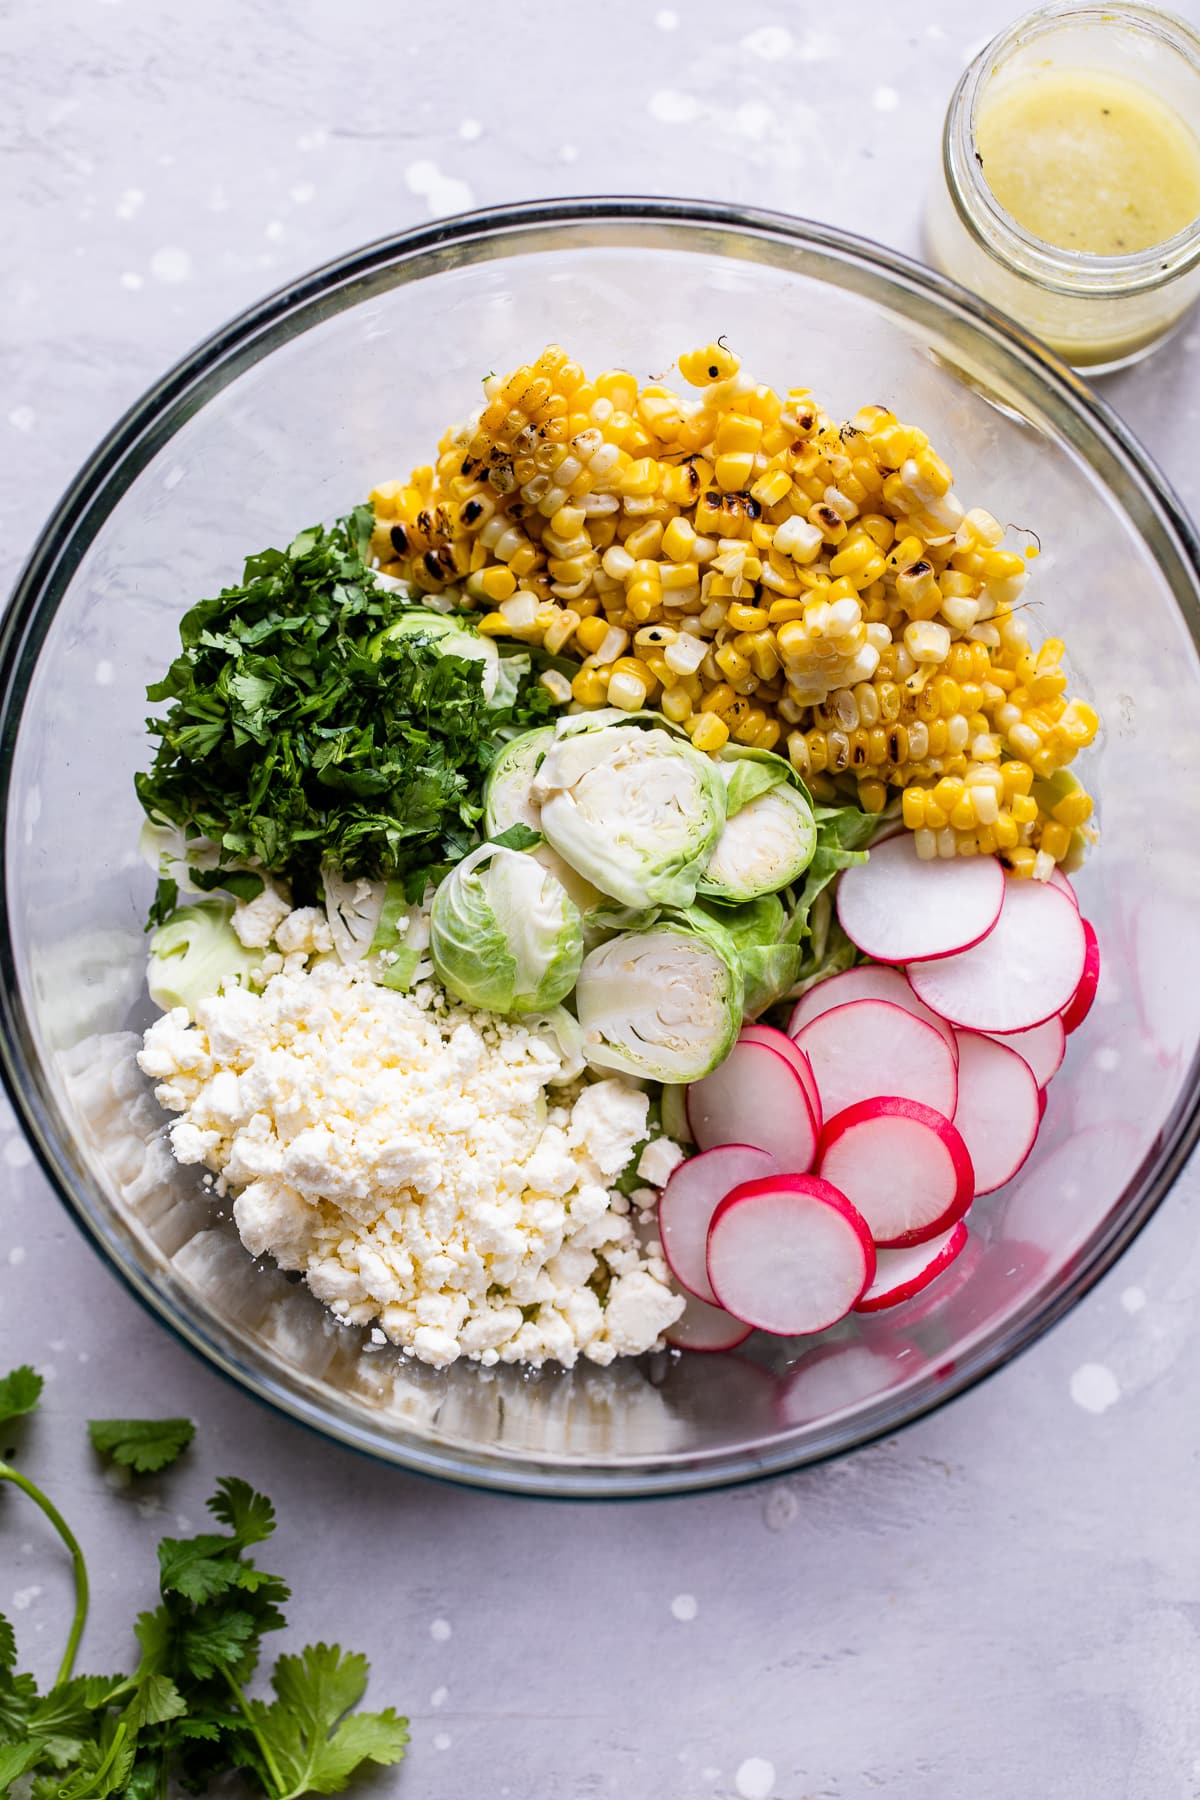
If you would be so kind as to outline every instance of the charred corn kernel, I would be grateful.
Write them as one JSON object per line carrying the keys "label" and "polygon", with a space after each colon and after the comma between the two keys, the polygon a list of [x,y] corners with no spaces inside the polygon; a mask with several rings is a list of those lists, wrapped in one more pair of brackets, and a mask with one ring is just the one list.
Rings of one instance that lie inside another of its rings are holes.
{"label": "charred corn kernel", "polygon": [[710,688],[703,698],[700,710],[723,715],[734,703],[737,697],[734,689],[728,682],[721,682]]}
{"label": "charred corn kernel", "polygon": [[715,343],[702,348],[684,353],[678,359],[678,366],[683,377],[690,385],[701,388],[718,381],[726,380],[735,375],[740,367],[740,360],[723,345]]}
{"label": "charred corn kernel", "polygon": [[595,706],[604,703],[608,686],[607,673],[595,668],[582,669],[571,681],[572,697],[580,704],[586,706]]}
{"label": "charred corn kernel", "polygon": [[1093,813],[1093,800],[1083,789],[1074,789],[1069,793],[1052,808],[1052,815],[1055,821],[1071,830],[1087,823]]}
{"label": "charred corn kernel", "polygon": [[729,731],[723,719],[713,712],[706,712],[699,719],[691,736],[693,747],[704,752],[713,753],[722,748],[728,740]]}
{"label": "charred corn kernel", "polygon": [[517,579],[510,566],[499,565],[483,570],[478,577],[478,584],[481,595],[496,603],[507,600],[516,592]]}
{"label": "charred corn kernel", "polygon": [[916,664],[935,664],[945,662],[950,650],[950,637],[948,628],[929,619],[928,621],[912,621],[904,628],[903,642]]}
{"label": "charred corn kernel", "polygon": [[1052,857],[1056,863],[1061,863],[1066,856],[1071,846],[1071,831],[1068,827],[1053,820],[1048,820],[1041,825],[1039,840],[1039,847],[1042,852]]}
{"label": "charred corn kernel", "polygon": [[920,787],[910,786],[903,790],[901,803],[903,823],[909,830],[916,831],[924,827],[927,801],[927,792]]}
{"label": "charred corn kernel", "polygon": [[616,668],[611,675],[607,687],[607,703],[630,712],[640,710],[646,703],[648,692],[645,682],[627,669]]}
{"label": "charred corn kernel", "polygon": [[1011,815],[1001,811],[990,828],[994,838],[994,849],[1006,852],[1014,852],[1019,844],[1020,829]]}
{"label": "charred corn kernel", "polygon": [[1028,846],[1015,845],[1011,847],[1005,846],[1005,859],[1011,874],[1018,879],[1032,879],[1036,862],[1036,852]]}
{"label": "charred corn kernel", "polygon": [[575,635],[576,641],[583,650],[589,654],[593,654],[598,651],[605,638],[608,628],[607,622],[600,617],[584,618],[577,628]]}
{"label": "charred corn kernel", "polygon": [[1036,822],[1038,815],[1038,804],[1030,795],[1015,793],[1009,799],[1009,812],[1018,825],[1028,825]]}
{"label": "charred corn kernel", "polygon": [[757,745],[759,735],[767,724],[767,715],[763,709],[751,706],[732,729],[732,736],[737,742],[747,745]]}
{"label": "charred corn kernel", "polygon": [[771,507],[783,500],[791,489],[791,476],[783,468],[773,468],[758,479],[751,488],[752,497],[765,507]]}
{"label": "charred corn kernel", "polygon": [[503,613],[496,611],[486,615],[477,621],[477,628],[481,634],[492,637],[509,635],[511,628]]}
{"label": "charred corn kernel", "polygon": [[663,714],[674,723],[682,723],[692,715],[693,703],[683,686],[675,686],[662,694],[660,705]]}
{"label": "charred corn kernel", "polygon": [[684,563],[690,560],[692,550],[696,540],[696,533],[692,525],[681,515],[668,522],[663,531],[661,547],[664,556],[674,563]]}
{"label": "charred corn kernel", "polygon": [[760,607],[738,603],[730,605],[727,616],[727,623],[731,629],[740,632],[752,632],[760,630],[769,623],[769,610]]}
{"label": "charred corn kernel", "polygon": [[572,684],[557,670],[545,670],[539,678],[539,683],[548,693],[555,704],[565,704],[573,698]]}

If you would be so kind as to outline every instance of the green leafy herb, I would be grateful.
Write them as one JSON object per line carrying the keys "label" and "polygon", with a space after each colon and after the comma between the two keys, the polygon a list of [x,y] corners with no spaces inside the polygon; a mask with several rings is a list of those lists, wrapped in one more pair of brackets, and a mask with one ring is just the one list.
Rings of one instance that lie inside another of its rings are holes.
{"label": "green leafy herb", "polygon": [[[524,673],[501,694],[485,697],[485,664],[472,656],[442,651],[434,629],[391,630],[414,606],[407,596],[379,585],[364,560],[374,516],[363,506],[333,527],[304,530],[285,551],[269,549],[248,559],[241,583],[193,606],[180,623],[181,651],[162,680],[146,690],[151,702],[170,702],[166,715],[147,722],[159,744],[152,768],[136,777],[137,794],[148,815],[219,845],[221,862],[199,884],[233,890],[255,868],[290,878],[301,896],[315,896],[322,859],[348,876],[399,877],[412,900],[463,856],[476,840],[483,782],[504,733],[544,720],[553,706],[524,658]],[[160,890],[154,913],[161,918],[167,897]],[[459,641],[475,629],[465,615]]]}
{"label": "green leafy herb", "polygon": [[[11,1624],[0,1614],[0,1795],[24,1775],[33,1800],[103,1800],[110,1795],[155,1800],[177,1784],[199,1794],[239,1770],[272,1800],[340,1792],[361,1768],[400,1761],[408,1739],[407,1723],[390,1708],[376,1714],[356,1711],[366,1689],[369,1665],[362,1656],[322,1642],[278,1659],[269,1680],[275,1697],[267,1702],[248,1693],[265,1633],[282,1628],[290,1589],[246,1554],[273,1534],[276,1516],[269,1500],[235,1477],[222,1480],[207,1504],[217,1524],[226,1528],[159,1544],[159,1606],[139,1616],[133,1629],[141,1654],[133,1674],[91,1677],[73,1674],[88,1603],[86,1566],[78,1544],[47,1496],[19,1470],[0,1462],[0,1479],[17,1485],[41,1508],[73,1555],[76,1588],[75,1616],[55,1686],[40,1695],[32,1675],[16,1672],[17,1647]],[[163,1469],[179,1455],[194,1435],[190,1420],[94,1420],[88,1429],[98,1450],[135,1469]],[[9,1418],[36,1408],[42,1380],[27,1366],[0,1380],[0,1402]]]}
{"label": "green leafy herb", "polygon": [[534,847],[542,841],[541,834],[522,822],[517,822],[487,840],[495,846],[516,851],[524,851]]}
{"label": "green leafy herb", "polygon": [[160,1420],[93,1420],[87,1425],[92,1447],[119,1465],[128,1467],[138,1473],[155,1473],[171,1465],[193,1441],[195,1427],[189,1419],[176,1418]]}

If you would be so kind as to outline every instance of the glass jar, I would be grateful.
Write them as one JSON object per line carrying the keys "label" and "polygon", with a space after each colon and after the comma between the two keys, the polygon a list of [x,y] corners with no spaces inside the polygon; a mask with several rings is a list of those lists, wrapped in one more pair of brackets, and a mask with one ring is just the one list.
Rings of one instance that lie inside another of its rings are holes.
{"label": "glass jar", "polygon": [[988,184],[976,136],[981,109],[1016,81],[1028,80],[1048,70],[1119,77],[1140,84],[1188,125],[1200,125],[1200,36],[1182,21],[1145,5],[1103,7],[1052,4],[1027,15],[993,40],[963,73],[949,105],[943,140],[943,181],[936,184],[926,217],[927,250],[935,265],[1037,334],[1074,366],[1097,375],[1136,362],[1180,322],[1200,291],[1200,216],[1163,242],[1124,255],[1100,255],[1060,248],[1033,235],[1004,210]]}

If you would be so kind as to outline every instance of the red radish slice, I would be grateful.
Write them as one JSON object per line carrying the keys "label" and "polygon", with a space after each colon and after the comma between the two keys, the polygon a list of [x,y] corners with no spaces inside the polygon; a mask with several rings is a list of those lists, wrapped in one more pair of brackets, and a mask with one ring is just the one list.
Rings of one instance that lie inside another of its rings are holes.
{"label": "red radish slice", "polygon": [[664,1255],[677,1280],[692,1294],[713,1306],[716,1300],[706,1270],[707,1236],[717,1206],[736,1185],[772,1174],[779,1167],[774,1158],[762,1150],[742,1144],[729,1144],[710,1149],[685,1161],[672,1172],[661,1194],[658,1210],[658,1224]]}
{"label": "red radish slice", "polygon": [[957,1059],[957,1044],[952,1027],[933,1013],[917,998],[902,971],[889,965],[865,964],[844,971],[818,983],[801,998],[793,1012],[787,1030],[794,1039],[806,1025],[836,1007],[862,999],[882,1000],[901,1007],[938,1029]]}
{"label": "red radish slice", "polygon": [[951,1118],[957,1098],[957,1060],[939,1031],[905,1009],[880,1000],[863,999],[830,1010],[802,1029],[797,1042],[812,1064],[826,1121],[860,1100],[886,1094],[918,1101]]}
{"label": "red radish slice", "polygon": [[1069,1034],[1076,1030],[1088,1015],[1096,997],[1100,975],[1100,954],[1098,940],[1094,929],[1088,920],[1081,920],[1086,943],[1084,969],[1076,991],[1061,1015],[1064,1031]]}
{"label": "red radish slice", "polygon": [[1078,897],[1072,883],[1063,871],[1056,866],[1048,878],[1048,885],[1055,887],[1070,899],[1078,912],[1080,909]]}
{"label": "red radish slice", "polygon": [[821,1177],[845,1193],[867,1223],[878,1246],[890,1248],[926,1242],[947,1230],[967,1212],[974,1194],[975,1178],[971,1158],[962,1137],[948,1118],[933,1109],[904,1098],[885,1096],[858,1102],[826,1123],[817,1164]]}
{"label": "red radish slice", "polygon": [[719,1205],[708,1236],[708,1274],[721,1306],[753,1327],[781,1335],[799,1335],[823,1330],[848,1314],[874,1277],[875,1252],[868,1227],[845,1196],[830,1184],[809,1175],[775,1175],[736,1187]]}
{"label": "red radish slice", "polygon": [[1085,972],[1086,940],[1081,919],[1065,895],[1049,884],[1011,878],[1005,884],[1004,904],[997,925],[982,942],[956,956],[910,963],[907,974],[916,995],[936,1013],[958,1027],[982,1032],[1010,1034],[1036,1026],[1068,1006]]}
{"label": "red radish slice", "polygon": [[1045,1088],[1039,1088],[1039,1129],[1041,1120],[1044,1118],[1048,1102],[1047,1091]]}
{"label": "red radish slice", "polygon": [[663,1334],[668,1344],[677,1348],[700,1352],[718,1353],[734,1349],[750,1335],[752,1327],[717,1306],[709,1304],[693,1295],[689,1295],[684,1312]]}
{"label": "red radish slice", "polygon": [[753,1041],[769,1047],[785,1058],[794,1069],[804,1086],[814,1117],[815,1126],[819,1134],[823,1121],[822,1108],[817,1086],[809,1060],[788,1035],[772,1027],[752,1023],[743,1025],[740,1036],[743,1041]]}
{"label": "red radish slice", "polygon": [[870,957],[888,964],[953,955],[984,939],[997,923],[1004,897],[1004,874],[1000,863],[991,856],[925,861],[918,858],[911,833],[905,833],[871,847],[867,863],[846,869],[840,877],[836,902],[839,921],[850,940]]}
{"label": "red radish slice", "polygon": [[1057,1016],[1027,1031],[1011,1034],[988,1034],[1020,1055],[1029,1064],[1039,1088],[1044,1088],[1058,1071],[1064,1059],[1066,1046],[1066,1034],[1061,1019]]}
{"label": "red radish slice", "polygon": [[968,1237],[966,1225],[960,1220],[945,1233],[922,1244],[905,1248],[878,1250],[875,1279],[856,1305],[855,1312],[865,1313],[887,1310],[913,1297],[927,1287],[955,1261],[965,1247]]}
{"label": "red radish slice", "polygon": [[1001,1187],[1015,1175],[1031,1152],[1040,1124],[1039,1088],[1031,1067],[1018,1051],[990,1036],[960,1032],[960,1090],[954,1123],[967,1147],[975,1172],[976,1197]]}
{"label": "red radish slice", "polygon": [[702,1150],[729,1145],[750,1145],[772,1156],[776,1167],[805,1170],[811,1167],[819,1134],[804,1085],[792,1063],[763,1044],[753,1041],[738,1041],[723,1064],[688,1089],[688,1117],[695,1140]]}

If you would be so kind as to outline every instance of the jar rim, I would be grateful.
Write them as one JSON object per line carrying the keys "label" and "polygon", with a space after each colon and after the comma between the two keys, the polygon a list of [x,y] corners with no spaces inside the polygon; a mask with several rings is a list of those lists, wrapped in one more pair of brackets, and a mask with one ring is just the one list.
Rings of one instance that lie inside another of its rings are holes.
{"label": "jar rim", "polygon": [[1077,5],[1074,0],[1053,0],[1016,20],[986,44],[965,69],[950,99],[943,135],[943,167],[947,189],[964,228],[990,257],[1050,293],[1111,299],[1156,290],[1200,264],[1200,213],[1172,237],[1141,250],[1112,257],[1059,248],[1027,230],[1003,207],[985,178],[975,136],[980,96],[999,65],[1014,51],[1066,27],[1126,28],[1153,37],[1185,60],[1200,83],[1200,34],[1177,16],[1150,5]]}

